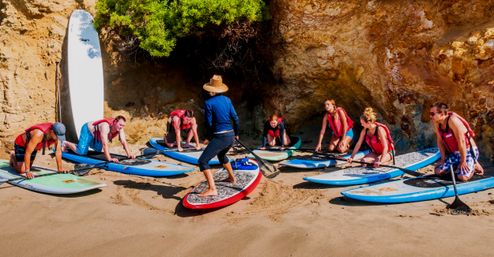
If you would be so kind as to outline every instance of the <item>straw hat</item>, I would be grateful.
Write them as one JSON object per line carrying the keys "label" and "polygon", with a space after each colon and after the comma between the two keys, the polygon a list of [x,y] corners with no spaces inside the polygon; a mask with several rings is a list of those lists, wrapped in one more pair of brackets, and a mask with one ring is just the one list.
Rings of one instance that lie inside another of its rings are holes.
{"label": "straw hat", "polygon": [[203,89],[209,92],[218,93],[223,93],[227,91],[228,91],[228,86],[222,82],[222,78],[221,75],[213,75],[209,82],[203,85]]}

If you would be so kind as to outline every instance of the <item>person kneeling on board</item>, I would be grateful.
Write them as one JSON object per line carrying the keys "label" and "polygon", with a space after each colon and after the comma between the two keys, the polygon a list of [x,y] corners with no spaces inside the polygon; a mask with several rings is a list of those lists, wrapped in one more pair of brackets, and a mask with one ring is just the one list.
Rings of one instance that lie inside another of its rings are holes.
{"label": "person kneeling on board", "polygon": [[201,197],[208,196],[213,196],[218,194],[214,181],[211,167],[209,166],[209,162],[215,155],[229,174],[229,182],[236,183],[236,181],[231,164],[226,154],[232,146],[236,136],[238,139],[239,123],[239,119],[229,97],[220,94],[228,91],[227,85],[223,84],[221,75],[214,75],[209,82],[203,85],[203,89],[209,93],[210,97],[205,102],[205,116],[208,134],[212,135],[212,139],[207,146],[201,155],[198,161],[200,170],[204,173],[208,183],[208,189],[200,194]]}
{"label": "person kneeling on board", "polygon": [[106,118],[92,122],[88,122],[83,125],[81,129],[78,144],[66,141],[64,145],[64,150],[68,149],[80,155],[87,155],[88,151],[90,147],[96,151],[103,152],[107,161],[118,162],[118,159],[111,156],[109,150],[109,143],[111,143],[113,138],[117,136],[125,151],[128,158],[134,159],[136,157],[131,153],[126,140],[124,129],[126,122],[126,117],[119,115],[114,118]]}
{"label": "person kneeling on board", "polygon": [[55,123],[43,123],[32,126],[24,131],[25,132],[17,136],[14,143],[14,152],[11,152],[10,159],[10,166],[21,174],[25,174],[26,177],[30,179],[34,177],[34,174],[30,171],[38,150],[42,149],[42,153],[44,156],[46,147],[51,148],[55,144],[55,155],[57,166],[57,171],[63,173],[68,171],[62,167],[62,158],[61,152],[65,139],[66,127],[61,123],[57,122]]}
{"label": "person kneeling on board", "polygon": [[194,116],[194,112],[191,110],[178,109],[171,112],[167,124],[167,131],[164,137],[164,141],[165,145],[169,148],[176,146],[178,151],[181,152],[183,151],[181,144],[177,142],[182,142],[181,131],[185,132],[187,136],[184,147],[190,147],[190,141],[194,138],[196,150],[201,150],[197,128],[197,122]]}
{"label": "person kneeling on board", "polygon": [[276,114],[274,114],[265,122],[263,132],[262,145],[260,149],[262,150],[266,149],[267,144],[272,147],[276,145],[278,140],[281,146],[281,151],[286,146],[290,144],[290,139],[286,132],[284,120]]}
{"label": "person kneeling on board", "polygon": [[468,122],[462,117],[455,113],[448,110],[448,106],[445,103],[437,102],[431,106],[429,113],[431,120],[433,123],[437,142],[441,155],[440,163],[435,167],[435,174],[439,176],[448,173],[452,164],[455,168],[455,172],[458,179],[462,181],[468,181],[476,173],[483,176],[484,170],[478,162],[479,151],[473,138],[475,135]]}
{"label": "person kneeling on board", "polygon": [[371,149],[369,153],[362,158],[362,162],[373,163],[373,167],[379,167],[381,163],[387,163],[393,161],[394,157],[393,150],[394,152],[394,145],[388,127],[381,123],[377,122],[377,115],[373,109],[369,107],[364,110],[364,112],[360,118],[360,123],[364,129],[361,131],[359,139],[354,149],[350,158],[348,158],[348,163],[352,162],[354,157],[359,150],[364,140]]}
{"label": "person kneeling on board", "polygon": [[324,103],[326,113],[323,118],[322,125],[317,144],[315,149],[316,153],[321,151],[323,139],[326,129],[328,122],[332,130],[332,134],[328,148],[329,152],[337,151],[340,153],[344,153],[348,151],[349,147],[354,135],[352,127],[353,127],[353,122],[344,109],[336,106],[334,99],[327,99]]}

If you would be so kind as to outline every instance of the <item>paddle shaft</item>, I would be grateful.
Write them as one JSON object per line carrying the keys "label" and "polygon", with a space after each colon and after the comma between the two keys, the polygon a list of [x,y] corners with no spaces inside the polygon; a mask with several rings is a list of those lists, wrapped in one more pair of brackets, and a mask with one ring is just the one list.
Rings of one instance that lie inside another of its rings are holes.
{"label": "paddle shaft", "polygon": [[[403,171],[408,174],[417,177],[417,176],[421,176],[424,175],[420,173],[415,171],[400,167],[392,165],[382,164],[380,164],[381,167],[385,167],[398,169]],[[313,153],[323,155],[330,159],[342,160],[343,161],[348,161],[348,159],[343,157],[332,154],[326,153],[321,153],[314,151],[310,151]],[[352,160],[352,162],[369,165],[371,166],[375,164],[372,163],[361,161]]]}
{"label": "paddle shaft", "polygon": [[262,174],[266,177],[269,178],[273,178],[279,174],[279,170],[278,170],[273,166],[270,163],[269,165],[261,158],[250,149],[237,138],[234,139],[251,154],[253,155],[257,162],[261,165],[265,167],[269,170],[273,170],[274,172],[274,173],[270,175],[266,175],[262,168],[261,170],[260,168]]}

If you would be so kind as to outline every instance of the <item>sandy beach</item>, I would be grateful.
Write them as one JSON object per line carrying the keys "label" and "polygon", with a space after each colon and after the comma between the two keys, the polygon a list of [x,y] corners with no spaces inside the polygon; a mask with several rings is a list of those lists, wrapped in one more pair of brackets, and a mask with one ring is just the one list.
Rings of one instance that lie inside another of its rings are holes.
{"label": "sandy beach", "polygon": [[[0,214],[4,220],[0,225],[0,256],[397,256],[491,256],[494,249],[494,190],[489,190],[464,196],[460,198],[474,209],[473,216],[450,215],[445,208],[454,198],[407,204],[385,205],[368,204],[341,198],[340,192],[343,188],[322,186],[303,182],[303,176],[315,174],[321,171],[300,171],[286,169],[274,179],[263,178],[256,190],[245,199],[225,208],[204,212],[193,212],[182,207],[180,200],[194,185],[203,180],[203,175],[197,171],[181,176],[170,178],[149,178],[127,175],[101,170],[93,170],[88,177],[106,183],[107,187],[91,193],[66,197],[60,197],[36,193],[6,184],[0,186]],[[52,163],[50,157],[40,155],[35,164],[42,166]],[[162,156],[157,156],[161,160],[178,163]]]}

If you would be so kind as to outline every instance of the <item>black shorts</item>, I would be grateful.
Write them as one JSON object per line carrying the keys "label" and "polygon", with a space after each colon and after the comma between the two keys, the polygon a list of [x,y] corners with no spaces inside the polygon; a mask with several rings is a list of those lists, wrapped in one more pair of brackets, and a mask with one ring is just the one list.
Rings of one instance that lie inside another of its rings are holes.
{"label": "black shorts", "polygon": [[[24,162],[24,160],[26,149],[23,147],[19,146],[16,144],[14,144],[14,150],[15,154],[16,162]],[[30,157],[31,162],[31,164],[34,160],[36,156],[37,152],[37,150],[34,150],[31,155],[31,159]]]}
{"label": "black shorts", "polygon": [[[167,123],[167,133],[166,138],[168,143],[174,143],[176,140],[176,134],[174,126],[171,123]],[[182,130],[180,131],[182,138],[183,139],[187,137],[190,131],[190,129],[185,129],[187,130]]]}

